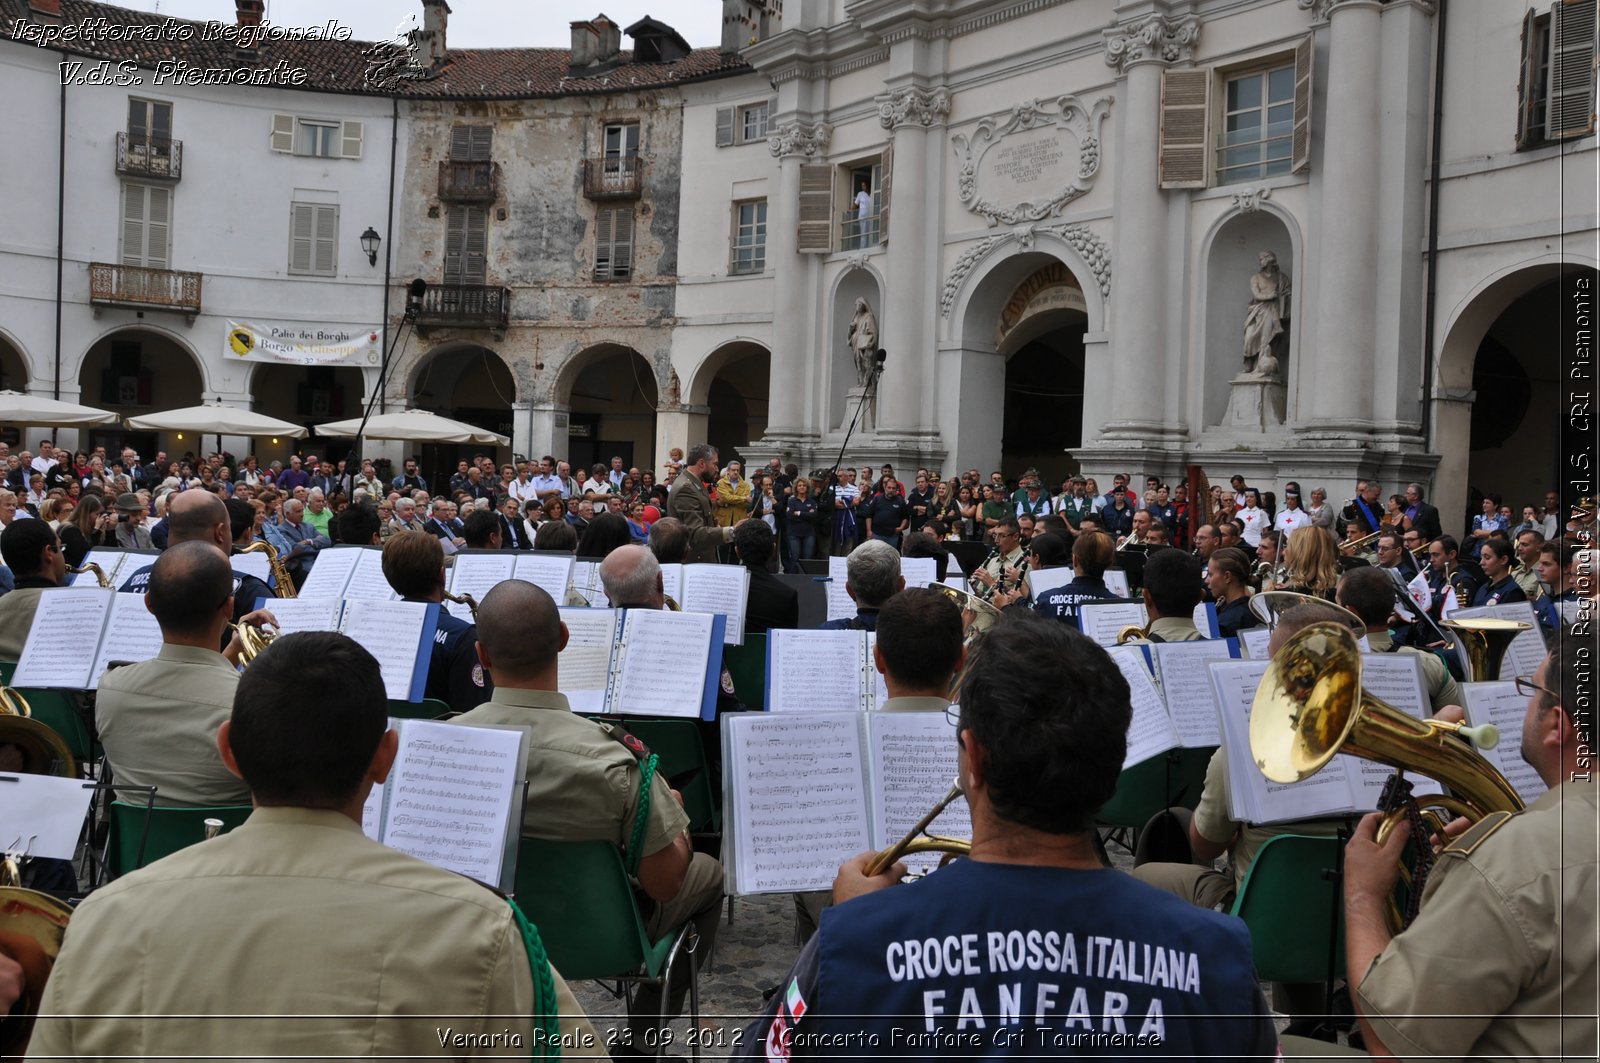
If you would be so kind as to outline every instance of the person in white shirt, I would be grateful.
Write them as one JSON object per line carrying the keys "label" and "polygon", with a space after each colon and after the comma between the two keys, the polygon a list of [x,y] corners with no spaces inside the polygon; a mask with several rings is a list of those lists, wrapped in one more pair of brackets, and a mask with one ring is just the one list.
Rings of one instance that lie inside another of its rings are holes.
{"label": "person in white shirt", "polygon": [[1300,507],[1300,496],[1296,491],[1286,491],[1284,507],[1277,517],[1273,527],[1286,536],[1295,529],[1312,523],[1310,515]]}
{"label": "person in white shirt", "polygon": [[1243,524],[1241,538],[1254,551],[1259,545],[1262,533],[1271,527],[1271,522],[1266,512],[1259,507],[1258,490],[1247,487],[1243,493],[1245,503],[1234,515],[1234,519]]}
{"label": "person in white shirt", "polygon": [[873,199],[868,187],[868,183],[864,180],[859,183],[858,190],[853,198],[857,221],[857,247],[867,247],[871,240],[870,225],[873,212]]}
{"label": "person in white shirt", "polygon": [[33,457],[30,463],[31,468],[42,476],[48,473],[50,469],[58,463],[54,453],[53,444],[48,440],[40,440],[37,456]]}

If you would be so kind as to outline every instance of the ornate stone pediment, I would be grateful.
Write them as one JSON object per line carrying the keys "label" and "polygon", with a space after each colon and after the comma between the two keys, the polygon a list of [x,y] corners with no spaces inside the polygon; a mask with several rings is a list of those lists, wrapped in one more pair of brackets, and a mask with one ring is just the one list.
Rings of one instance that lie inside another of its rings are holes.
{"label": "ornate stone pediment", "polygon": [[970,211],[987,219],[990,225],[1036,222],[1059,214],[1066,204],[1091,189],[1100,161],[1100,129],[1112,104],[1110,97],[1102,97],[1086,108],[1076,96],[1064,95],[1052,100],[1032,100],[1014,107],[1008,114],[981,119],[970,134],[956,134],[951,138],[960,162],[958,174],[958,198]]}
{"label": "ornate stone pediment", "polygon": [[1050,226],[1030,226],[989,236],[966,249],[958,258],[944,282],[940,303],[940,317],[950,318],[962,286],[977,264],[994,249],[1010,241],[1016,241],[1022,251],[1032,251],[1037,235],[1046,234],[1063,240],[1084,260],[1103,298],[1109,298],[1111,287],[1111,252],[1105,241],[1082,224],[1059,224]]}
{"label": "ornate stone pediment", "polygon": [[781,158],[785,156],[801,154],[810,157],[825,151],[831,139],[832,126],[825,122],[812,124],[795,121],[785,124],[770,132],[768,138],[769,151],[773,157]]}

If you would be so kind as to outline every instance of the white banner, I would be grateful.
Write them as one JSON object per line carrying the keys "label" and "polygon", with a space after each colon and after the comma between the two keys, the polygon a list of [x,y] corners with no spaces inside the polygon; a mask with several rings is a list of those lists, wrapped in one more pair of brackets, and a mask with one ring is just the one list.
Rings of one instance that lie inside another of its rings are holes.
{"label": "white banner", "polygon": [[227,325],[224,356],[238,359],[325,366],[377,366],[381,361],[380,328],[372,326],[320,324],[247,322],[230,320]]}

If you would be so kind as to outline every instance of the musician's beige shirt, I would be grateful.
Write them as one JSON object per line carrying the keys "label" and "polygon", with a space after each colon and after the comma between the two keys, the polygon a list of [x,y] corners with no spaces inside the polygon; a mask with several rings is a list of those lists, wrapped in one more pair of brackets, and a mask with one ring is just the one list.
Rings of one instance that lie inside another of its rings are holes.
{"label": "musician's beige shirt", "polygon": [[157,805],[207,806],[250,803],[249,788],[223,764],[215,739],[220,725],[229,718],[239,677],[233,666],[217,651],[165,644],[154,659],[110,670],[102,679],[96,701],[96,725],[117,784],[155,786]]}
{"label": "musician's beige shirt", "polygon": [[[558,692],[496,686],[491,700],[451,720],[455,724],[528,726],[533,729],[528,754],[528,786],[523,833],[527,836],[567,841],[606,839],[626,850],[633,828],[642,775],[638,758],[600,724],[573,713],[566,696]],[[688,819],[664,776],[658,772],[652,781],[651,806],[642,855],[647,857],[673,843],[688,827]]]}
{"label": "musician's beige shirt", "polygon": [[[76,910],[46,992],[29,1057],[143,1056],[248,1059],[367,1057],[382,1059],[499,1056],[527,1058],[532,1044],[534,989],[528,958],[507,902],[483,886],[374,842],[338,811],[266,807],[231,833],[182,851],[99,889]],[[596,1036],[559,975],[554,975],[563,1036],[592,1045]],[[604,1056],[599,1047],[563,1047],[563,1056]],[[500,1035],[500,1043],[469,1047],[455,1039]]]}
{"label": "musician's beige shirt", "polygon": [[[1393,652],[1413,654],[1419,658],[1425,690],[1429,698],[1432,711],[1435,715],[1447,705],[1463,705],[1463,696],[1459,686],[1442,660],[1435,653],[1409,646],[1403,646]],[[1391,652],[1393,642],[1387,629],[1367,633],[1368,644],[1374,652]]]}
{"label": "musician's beige shirt", "polygon": [[1362,1009],[1387,1047],[1400,1058],[1593,1058],[1598,1028],[1592,1009],[1597,993],[1596,938],[1597,792],[1593,775],[1586,781],[1564,783],[1497,828],[1485,824],[1463,835],[1441,853],[1428,881],[1417,920],[1391,942],[1369,969],[1358,988]]}
{"label": "musician's beige shirt", "polygon": [[0,661],[18,662],[28,635],[32,627],[42,589],[38,588],[18,588],[0,596]]}
{"label": "musician's beige shirt", "polygon": [[1153,620],[1149,626],[1149,635],[1160,637],[1163,642],[1182,642],[1200,640],[1206,638],[1195,626],[1191,617],[1163,617]]}
{"label": "musician's beige shirt", "polygon": [[1317,836],[1331,836],[1337,833],[1344,820],[1300,820],[1260,826],[1234,820],[1232,816],[1226,752],[1226,747],[1219,747],[1209,762],[1199,802],[1194,810],[1192,824],[1200,836],[1216,844],[1230,844],[1229,859],[1237,886],[1241,884],[1261,846],[1268,840],[1280,834],[1299,834]]}

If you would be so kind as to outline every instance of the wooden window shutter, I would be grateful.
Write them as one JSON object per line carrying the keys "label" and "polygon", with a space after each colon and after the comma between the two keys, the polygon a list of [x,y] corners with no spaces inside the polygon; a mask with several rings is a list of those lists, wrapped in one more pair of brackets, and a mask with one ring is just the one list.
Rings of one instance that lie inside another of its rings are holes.
{"label": "wooden window shutter", "polygon": [[164,186],[147,186],[148,208],[146,227],[145,265],[154,268],[168,269],[171,214],[171,189]]}
{"label": "wooden window shutter", "polygon": [[1551,11],[1550,34],[1550,83],[1548,96],[1547,137],[1554,140],[1588,135],[1595,131],[1595,72],[1597,12],[1597,0],[1557,0]]}
{"label": "wooden window shutter", "polygon": [[312,271],[321,275],[334,275],[336,268],[337,235],[338,225],[338,208],[334,205],[316,205],[314,211],[313,252]]}
{"label": "wooden window shutter", "polygon": [[465,224],[463,266],[463,283],[481,285],[486,284],[487,242],[487,211],[480,207],[466,207],[465,212]]}
{"label": "wooden window shutter", "polygon": [[296,203],[291,206],[291,232],[289,268],[291,273],[310,273],[313,269],[315,221],[316,205]]}
{"label": "wooden window shutter", "polygon": [[612,231],[612,277],[625,278],[631,276],[632,252],[634,221],[633,213],[631,208],[615,210]]}
{"label": "wooden window shutter", "polygon": [[1308,34],[1297,44],[1294,55],[1294,70],[1295,82],[1293,104],[1293,122],[1291,152],[1292,157],[1291,172],[1297,174],[1308,171],[1310,162],[1310,134],[1313,88],[1313,59],[1314,53],[1312,37]]}
{"label": "wooden window shutter", "polygon": [[889,237],[890,208],[893,173],[893,145],[889,144],[885,149],[880,161],[881,178],[879,194],[879,244],[887,244]]}
{"label": "wooden window shutter", "polygon": [[716,123],[715,146],[720,147],[730,146],[734,144],[734,131],[735,109],[731,107],[716,108]]}
{"label": "wooden window shutter", "polygon": [[614,210],[600,209],[596,212],[595,235],[595,261],[594,272],[596,279],[609,279],[611,275],[612,251],[612,225]]}
{"label": "wooden window shutter", "polygon": [[1514,140],[1515,148],[1520,149],[1533,146],[1532,131],[1534,125],[1533,104],[1538,92],[1533,80],[1538,76],[1539,64],[1538,52],[1540,40],[1536,12],[1531,9],[1524,13],[1521,32],[1521,56],[1518,87],[1518,108]]}
{"label": "wooden window shutter", "polygon": [[1209,91],[1212,75],[1210,69],[1164,69],[1162,77],[1158,158],[1160,188],[1205,188],[1207,172]]}
{"label": "wooden window shutter", "polygon": [[362,147],[363,127],[361,122],[351,121],[342,121],[341,126],[341,147],[340,154],[342,158],[359,159],[362,154]]}
{"label": "wooden window shutter", "polygon": [[489,161],[492,153],[492,127],[486,126],[456,125],[452,129],[450,160],[455,161]]}
{"label": "wooden window shutter", "polygon": [[800,186],[798,212],[797,250],[802,253],[829,253],[832,249],[834,171],[830,164],[801,164],[800,169]]}
{"label": "wooden window shutter", "polygon": [[273,114],[272,119],[270,138],[270,149],[275,152],[286,153],[293,153],[295,132],[295,116],[285,114]]}
{"label": "wooden window shutter", "polygon": [[121,264],[137,266],[144,265],[144,244],[145,186],[126,182],[123,186],[122,238]]}
{"label": "wooden window shutter", "polygon": [[446,235],[443,274],[445,284],[462,284],[463,258],[466,241],[466,216],[467,208],[463,206],[451,206],[446,211]]}

